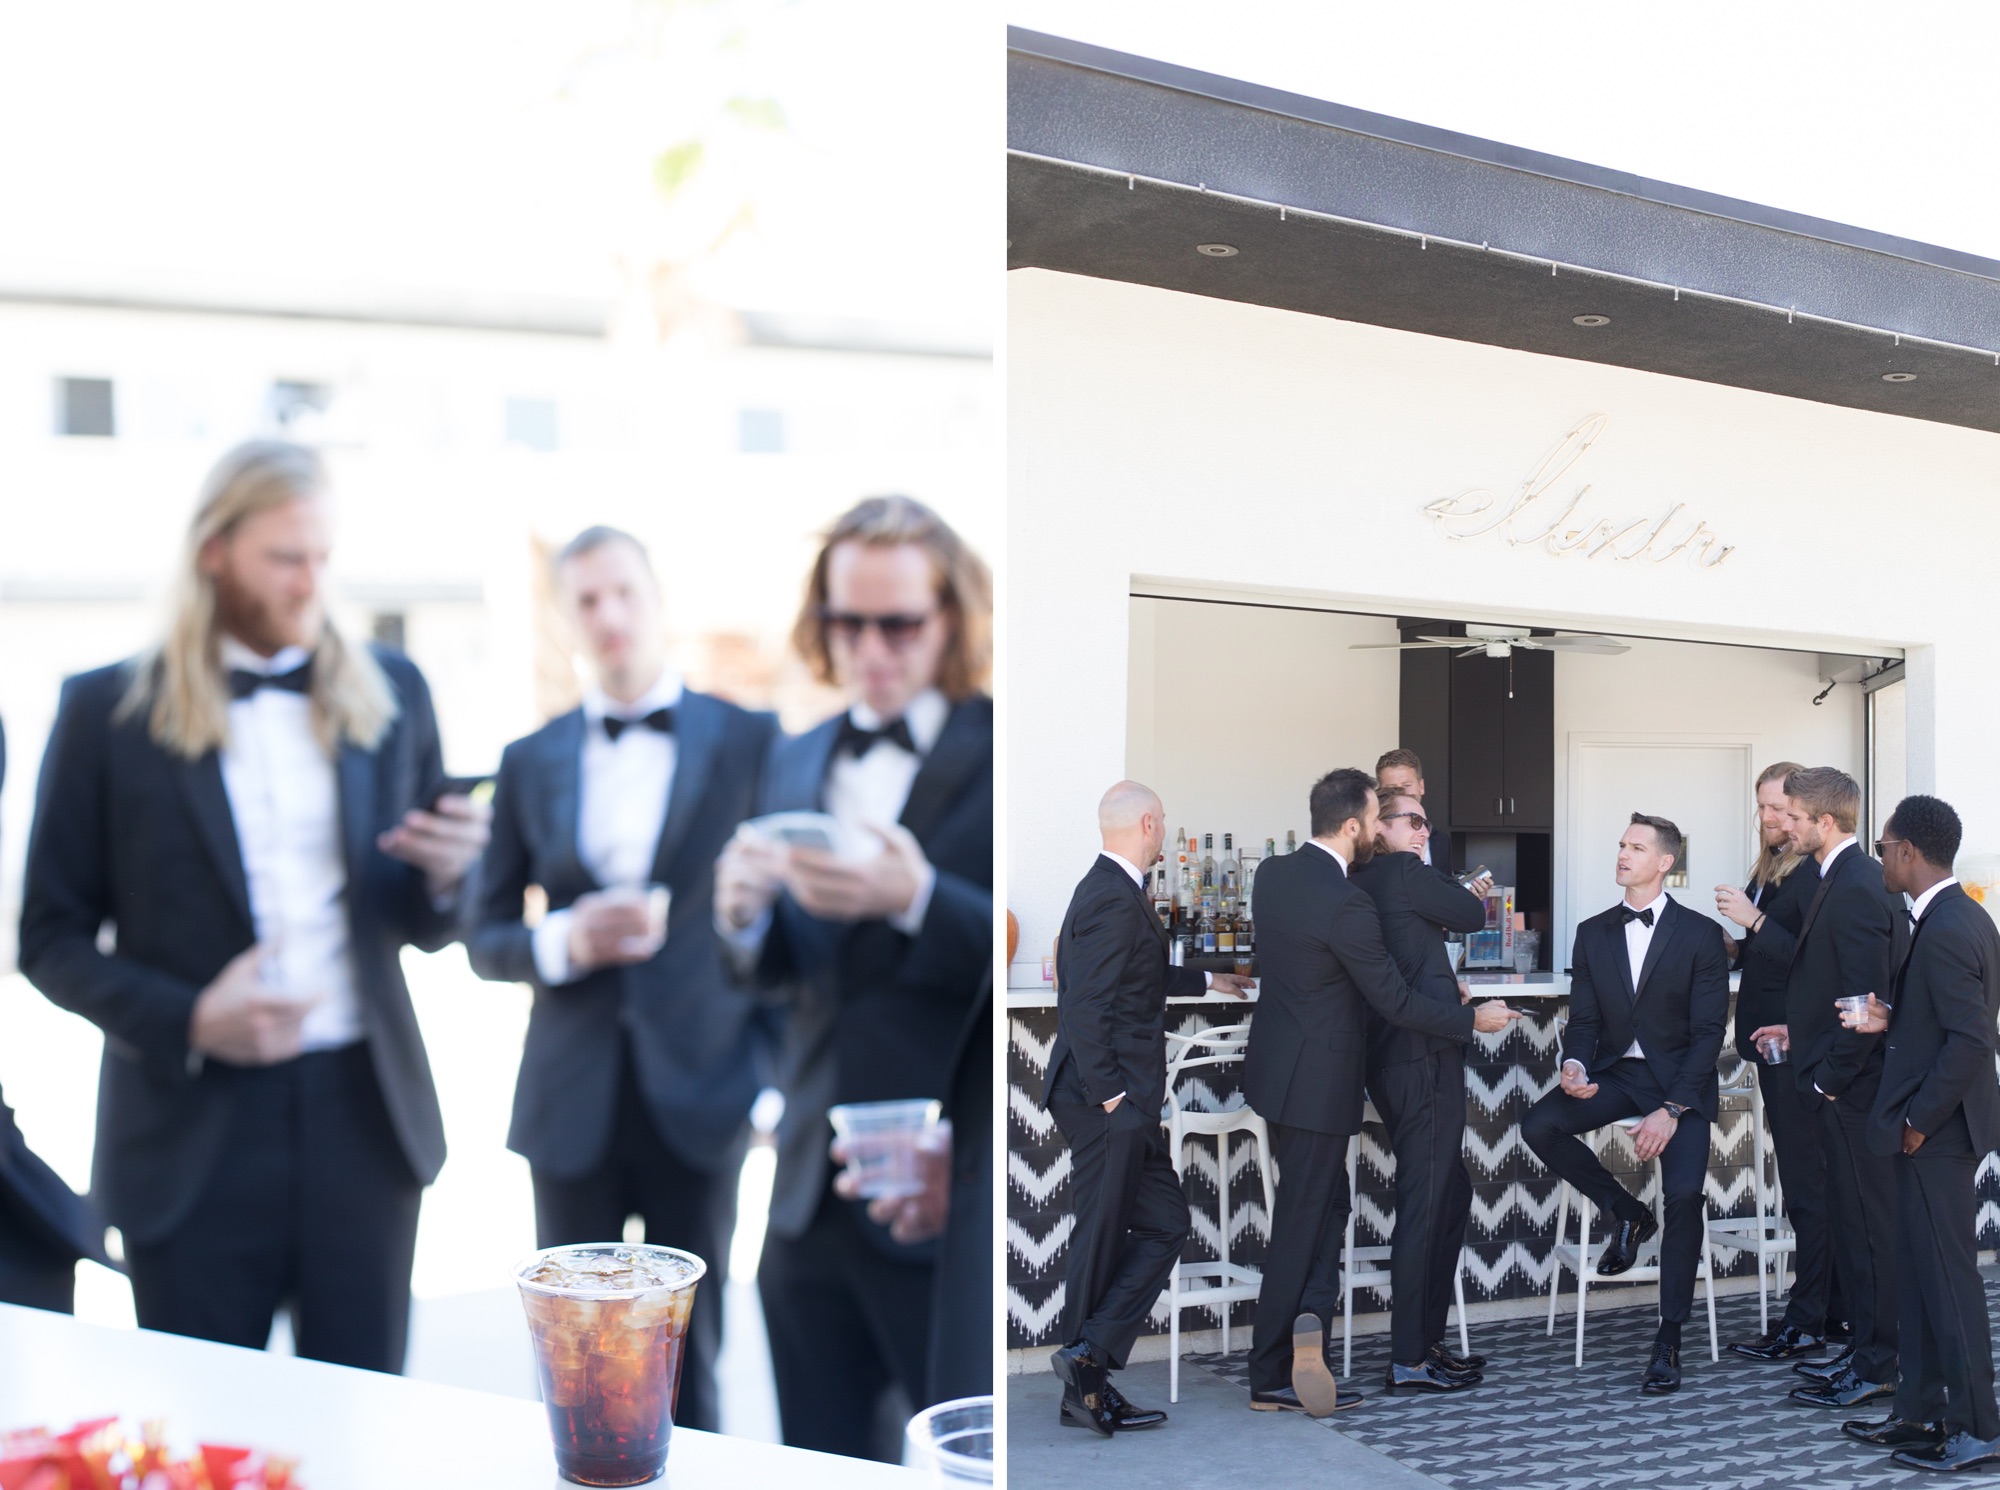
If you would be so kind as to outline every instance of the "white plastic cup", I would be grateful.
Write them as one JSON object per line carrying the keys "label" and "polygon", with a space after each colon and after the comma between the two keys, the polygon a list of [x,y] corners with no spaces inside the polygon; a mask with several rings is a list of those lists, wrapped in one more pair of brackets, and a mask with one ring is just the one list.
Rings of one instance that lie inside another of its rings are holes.
{"label": "white plastic cup", "polygon": [[855,1174],[859,1196],[866,1199],[907,1197],[921,1193],[924,1187],[918,1152],[925,1137],[937,1125],[942,1106],[934,1098],[835,1105],[829,1109],[828,1117],[847,1154],[847,1167]]}
{"label": "white plastic cup", "polygon": [[986,1485],[993,1484],[994,1430],[994,1398],[988,1395],[943,1402],[926,1409],[912,1417],[906,1429],[905,1466],[927,1471],[933,1486]]}
{"label": "white plastic cup", "polygon": [[1836,1005],[1839,1010],[1858,1015],[1865,1015],[1868,1007],[1868,995],[1842,996],[1836,1000]]}
{"label": "white plastic cup", "polygon": [[1788,1049],[1782,1040],[1772,1035],[1760,1044],[1759,1048],[1765,1064],[1779,1065],[1788,1063]]}

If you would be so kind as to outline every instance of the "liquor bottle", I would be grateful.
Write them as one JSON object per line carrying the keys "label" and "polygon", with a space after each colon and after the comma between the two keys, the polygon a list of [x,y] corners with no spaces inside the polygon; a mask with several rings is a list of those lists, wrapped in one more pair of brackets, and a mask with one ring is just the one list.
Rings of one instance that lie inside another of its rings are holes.
{"label": "liquor bottle", "polygon": [[1197,888],[1198,872],[1191,863],[1184,860],[1180,865],[1175,893],[1177,920],[1191,927],[1196,920]]}
{"label": "liquor bottle", "polygon": [[1171,931],[1174,919],[1174,907],[1168,884],[1168,867],[1164,861],[1152,872],[1152,902],[1155,913],[1164,928]]}
{"label": "liquor bottle", "polygon": [[1174,875],[1173,884],[1176,892],[1186,879],[1189,859],[1186,829],[1177,829],[1174,853]]}
{"label": "liquor bottle", "polygon": [[1213,833],[1204,833],[1203,838],[1204,851],[1201,863],[1201,895],[1205,898],[1215,896],[1217,892],[1217,867],[1213,852]]}
{"label": "liquor bottle", "polygon": [[1236,930],[1235,903],[1233,899],[1224,899],[1217,921],[1216,951],[1219,956],[1233,956],[1236,948]]}
{"label": "liquor bottle", "polygon": [[1297,848],[1295,830],[1288,829],[1287,834],[1285,852],[1288,855],[1296,852]]}
{"label": "liquor bottle", "polygon": [[1201,914],[1198,926],[1198,948],[1200,955],[1213,956],[1217,953],[1218,931],[1213,900],[1204,897],[1201,904]]}
{"label": "liquor bottle", "polygon": [[1236,928],[1236,954],[1239,961],[1254,956],[1255,946],[1254,919],[1247,906],[1241,908]]}
{"label": "liquor bottle", "polygon": [[1233,845],[1233,834],[1225,832],[1224,836],[1223,855],[1219,863],[1220,882],[1218,888],[1220,894],[1225,901],[1236,898],[1239,882],[1239,869]]}

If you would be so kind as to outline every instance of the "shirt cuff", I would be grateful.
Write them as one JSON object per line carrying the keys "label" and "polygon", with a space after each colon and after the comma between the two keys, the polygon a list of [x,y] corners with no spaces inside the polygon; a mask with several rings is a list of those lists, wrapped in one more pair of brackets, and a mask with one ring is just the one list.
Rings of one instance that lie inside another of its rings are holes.
{"label": "shirt cuff", "polygon": [[553,987],[574,981],[576,977],[571,965],[568,949],[568,936],[573,913],[570,909],[549,912],[532,933],[532,948],[536,971],[545,985]]}
{"label": "shirt cuff", "polygon": [[1203,971],[1205,990],[1213,987],[1213,972]]}
{"label": "shirt cuff", "polygon": [[1588,1082],[1588,1071],[1582,1062],[1573,1058],[1565,1058],[1560,1069],[1566,1070],[1573,1065],[1582,1079]]}
{"label": "shirt cuff", "polygon": [[888,918],[890,925],[901,933],[914,937],[920,934],[936,884],[936,870],[927,860],[922,866],[917,888],[906,910]]}
{"label": "shirt cuff", "polygon": [[759,953],[771,929],[774,918],[774,911],[768,907],[746,927],[738,928],[729,925],[719,914],[716,918],[716,935],[731,949],[747,956]]}

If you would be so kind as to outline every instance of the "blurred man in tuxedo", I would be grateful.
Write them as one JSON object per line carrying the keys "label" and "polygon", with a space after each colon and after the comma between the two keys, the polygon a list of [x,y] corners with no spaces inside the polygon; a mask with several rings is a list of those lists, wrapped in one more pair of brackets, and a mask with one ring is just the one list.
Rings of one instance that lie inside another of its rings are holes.
{"label": "blurred man in tuxedo", "polygon": [[1895,1172],[1889,1156],[1874,1154],[1867,1143],[1868,1122],[1881,1082],[1883,1055],[1879,1035],[1842,1027],[1836,1002],[1843,997],[1863,998],[1886,988],[1907,934],[1904,906],[1885,889],[1882,867],[1855,840],[1862,795],[1854,778],[1830,766],[1792,771],[1785,780],[1788,845],[1813,859],[1818,878],[1789,966],[1786,987],[1786,1038],[1795,1079],[1819,1123],[1826,1158],[1833,1264],[1853,1319],[1853,1346],[1789,1395],[1805,1405],[1847,1409],[1895,1394],[1898,1368],[1898,1285],[1895,1273]]}
{"label": "blurred man in tuxedo", "polygon": [[1888,993],[1840,1016],[1847,1029],[1886,1034],[1881,1080],[1866,1132],[1872,1154],[1889,1157],[1896,1174],[1900,1381],[1891,1414],[1884,1422],[1849,1421],[1843,1430],[1858,1441],[1897,1449],[1896,1463],[1930,1470],[1963,1471],[2000,1463],[2000,1412],[1996,1412],[1990,1326],[1977,1252],[1977,1171],[1984,1156],[2000,1145],[2000,1089],[1994,1078],[1996,1021],[2000,1021],[2000,935],[1989,912],[1966,894],[1950,871],[1963,835],[1957,812],[1934,796],[1905,797],[1892,813],[1877,846],[1886,890],[1910,898],[1911,943]]}
{"label": "blurred man in tuxedo", "polygon": [[[628,1216],[641,1216],[647,1242],[687,1249],[709,1262],[719,1285],[729,1253],[750,1108],[769,1071],[770,1043],[759,1004],[724,976],[713,927],[713,863],[750,810],[776,721],[685,687],[665,655],[663,601],[646,549],[629,533],[593,526],[559,552],[553,569],[562,606],[595,672],[583,703],[505,750],[495,791],[493,837],[482,866],[480,915],[467,947],[481,977],[532,984],[535,994],[517,1085],[509,1147],[530,1160],[540,1247],[621,1238]],[[723,1287],[697,1289],[675,1421],[708,1432],[720,1427],[714,1368],[721,1341]],[[532,931],[522,919],[530,885],[543,888],[548,912]],[[670,892],[666,924],[650,924],[649,883]]]}
{"label": "blurred man in tuxedo", "polygon": [[1559,1088],[1540,1099],[1522,1120],[1522,1138],[1548,1168],[1591,1200],[1612,1231],[1596,1270],[1611,1277],[1631,1269],[1641,1245],[1659,1228],[1650,1209],[1609,1173],[1579,1136],[1625,1118],[1641,1118],[1631,1137],[1640,1161],[1660,1160],[1666,1224],[1660,1252],[1660,1321],[1641,1389],[1646,1394],[1672,1393],[1681,1387],[1679,1351],[1703,1244],[1702,1194],[1720,1089],[1716,1066],[1728,1018],[1727,957],[1713,922],[1668,897],[1664,881],[1685,850],[1681,833],[1668,819],[1635,813],[1618,844],[1615,875],[1624,893],[1619,904],[1580,923],[1574,942],[1569,1020],[1563,1033]]}
{"label": "blurred man in tuxedo", "polygon": [[1719,884],[1715,891],[1718,912],[1743,930],[1741,937],[1728,940],[1728,952],[1741,972],[1735,1019],[1737,1052],[1755,1071],[1783,1191],[1785,1212],[1795,1236],[1794,1275],[1783,1317],[1768,1333],[1754,1340],[1730,1343],[1729,1350],[1752,1359],[1776,1362],[1819,1352],[1837,1324],[1845,1332],[1844,1302],[1836,1299],[1826,1209],[1826,1164],[1816,1106],[1809,1105],[1785,1056],[1785,978],[1809,904],[1821,881],[1816,873],[1799,873],[1809,860],[1790,846],[1784,822],[1784,781],[1800,765],[1781,761],[1761,771],[1754,790],[1761,848],[1745,889]]}
{"label": "blurred man in tuxedo", "polygon": [[1167,934],[1143,891],[1144,874],[1157,860],[1165,840],[1165,812],[1157,795],[1139,782],[1123,781],[1109,789],[1098,806],[1102,851],[1074,892],[1057,941],[1058,1031],[1045,1077],[1043,1101],[1072,1150],[1071,1192],[1076,1224],[1070,1243],[1061,1347],[1051,1361],[1064,1386],[1060,1420],[1105,1436],[1159,1425],[1167,1414],[1133,1406],[1108,1379],[1121,1368],[1180,1255],[1188,1226],[1188,1209],[1159,1120],[1166,1085],[1165,1006],[1169,995],[1198,996],[1211,985],[1241,997],[1248,979],[1169,965]]}
{"label": "blurred man in tuxedo", "polygon": [[991,965],[992,703],[985,691],[990,667],[991,587],[987,566],[927,507],[903,497],[862,501],[833,525],[813,566],[793,642],[821,679],[848,692],[850,707],[803,735],[775,745],[759,792],[759,812],[821,809],[879,839],[880,852],[862,859],[777,844],[746,830],[730,841],[717,866],[716,912],[734,968],[787,1006],[780,1080],[786,1098],[769,1232],[759,1275],[786,1443],[863,1457],[900,1457],[874,1430],[879,1402],[895,1386],[917,1407],[926,1404],[935,1242],[907,1245],[832,1188],[827,1109],[838,1103],[948,1096],[952,1062]]}
{"label": "blurred man in tuxedo", "polygon": [[[1446,1319],[1470,1215],[1472,1183],[1461,1153],[1466,1114],[1465,1047],[1461,1041],[1391,1024],[1370,1011],[1366,1082],[1389,1133],[1395,1160],[1395,1235],[1392,1253],[1392,1360],[1428,1366],[1404,1385],[1442,1392],[1477,1384],[1484,1357],[1458,1358],[1444,1345]],[[1414,993],[1449,1009],[1465,1001],[1444,949],[1446,932],[1477,932],[1486,924],[1483,899],[1420,861],[1431,830],[1420,800],[1395,787],[1378,790],[1379,822],[1372,856],[1354,865],[1349,878],[1374,901],[1384,942],[1399,972]]]}
{"label": "blurred man in tuxedo", "polygon": [[28,855],[20,944],[21,969],[41,992],[104,1030],[93,1191],[123,1235],[140,1326],[261,1348],[280,1305],[290,1305],[298,1354],[387,1372],[402,1369],[419,1201],[445,1154],[441,1115],[398,954],[405,945],[439,949],[458,934],[460,890],[487,842],[488,809],[440,788],[446,779],[427,686],[406,657],[349,642],[325,608],[331,515],[325,470],[313,451],[277,441],[240,445],[214,467],[190,525],[167,637],[147,655],[68,680],[46,754]]}
{"label": "blurred man in tuxedo", "polygon": [[[1244,1097],[1269,1124],[1279,1180],[1249,1362],[1253,1410],[1296,1410],[1318,1418],[1361,1401],[1360,1394],[1337,1394],[1326,1345],[1328,1321],[1339,1306],[1340,1255],[1350,1203],[1345,1170],[1346,1141],[1361,1128],[1369,1009],[1388,1024],[1454,1043],[1503,1028],[1518,1015],[1497,1001],[1466,1008],[1454,995],[1447,1003],[1412,992],[1385,946],[1376,904],[1351,881],[1349,872],[1372,856],[1381,813],[1373,778],[1352,768],[1330,771],[1309,794],[1311,840],[1297,852],[1261,864],[1254,891],[1261,989],[1243,1066]],[[1392,1359],[1385,1382],[1390,1389],[1438,1390],[1462,1384],[1418,1351],[1414,1360]]]}
{"label": "blurred man in tuxedo", "polygon": [[[0,1302],[66,1313],[73,1312],[75,1265],[82,1258],[104,1263],[104,1227],[89,1205],[28,1148],[9,1108],[0,1099]],[[0,784],[4,784],[6,760],[5,731],[0,729]]]}

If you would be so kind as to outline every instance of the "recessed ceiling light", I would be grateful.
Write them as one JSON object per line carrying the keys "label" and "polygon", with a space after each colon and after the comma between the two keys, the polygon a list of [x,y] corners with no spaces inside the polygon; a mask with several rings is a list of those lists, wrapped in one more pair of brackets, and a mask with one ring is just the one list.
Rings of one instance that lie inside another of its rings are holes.
{"label": "recessed ceiling light", "polygon": [[1581,314],[1572,318],[1574,324],[1580,327],[1596,328],[1608,325],[1611,321],[1611,317],[1601,314]]}
{"label": "recessed ceiling light", "polygon": [[1216,258],[1224,258],[1238,255],[1238,249],[1231,245],[1220,243],[1205,243],[1197,245],[1197,252],[1205,256]]}
{"label": "recessed ceiling light", "polygon": [[1918,375],[1908,372],[1892,372],[1882,375],[1882,381],[1893,383],[1905,383],[1915,381]]}

